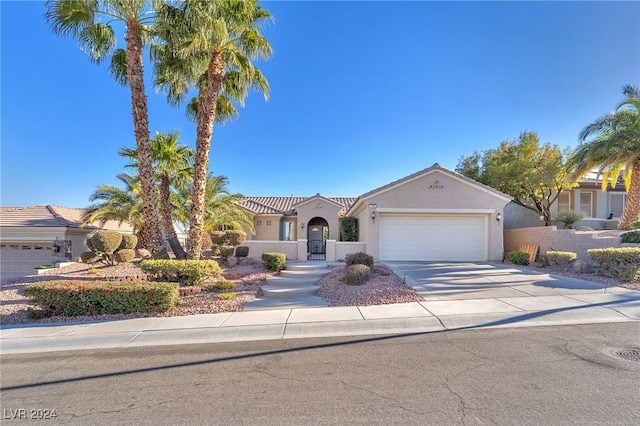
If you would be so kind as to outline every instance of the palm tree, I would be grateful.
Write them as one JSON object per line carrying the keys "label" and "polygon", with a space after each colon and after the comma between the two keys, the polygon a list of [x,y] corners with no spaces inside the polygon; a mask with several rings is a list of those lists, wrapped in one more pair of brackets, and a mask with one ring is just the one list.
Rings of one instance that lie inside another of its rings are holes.
{"label": "palm tree", "polygon": [[[239,203],[244,197],[240,194],[229,193],[227,189],[228,179],[224,176],[211,176],[207,179],[205,202],[205,211],[203,227],[204,232],[210,232],[221,229],[241,229],[243,224],[253,232],[254,230],[252,217],[246,210],[241,207]],[[177,219],[186,227],[190,225],[189,220],[191,197],[190,189],[185,187],[181,190],[175,200],[181,200],[181,204],[175,206]]]}
{"label": "palm tree", "polygon": [[207,2],[196,0],[185,0],[177,6],[166,5],[159,11],[158,24],[158,34],[165,44],[158,52],[157,82],[166,88],[170,99],[176,103],[180,102],[190,87],[195,85],[197,92],[196,100],[190,103],[191,111],[195,111],[197,124],[196,149],[190,218],[189,238],[192,243],[188,251],[188,258],[197,259],[201,254],[201,243],[204,226],[206,189],[208,175],[209,155],[214,122],[218,113],[228,116],[235,116],[236,110],[233,101],[242,105],[249,89],[254,88],[268,96],[268,83],[258,68],[253,65],[252,59],[267,59],[271,54],[271,46],[260,31],[262,24],[271,19],[270,13],[258,5],[256,0],[226,0]]}
{"label": "palm tree", "polygon": [[[192,149],[178,143],[179,135],[178,130],[166,133],[156,132],[156,138],[151,141],[151,147],[154,169],[156,173],[160,191],[159,204],[160,216],[167,240],[175,256],[179,259],[186,259],[186,254],[178,238],[174,227],[171,200],[171,186],[184,187],[191,181],[194,153]],[[129,167],[138,167],[136,151],[126,147],[120,149],[119,154],[130,159]]]}
{"label": "palm tree", "polygon": [[[45,8],[45,18],[51,25],[54,33],[72,37],[77,40],[92,62],[100,63],[107,57],[111,57],[110,69],[117,82],[123,85],[129,84],[131,95],[134,132],[137,149],[145,225],[153,237],[151,248],[153,253],[159,252],[163,246],[158,218],[151,151],[149,144],[148,111],[143,75],[143,59],[144,41],[148,40],[150,35],[150,25],[154,19],[154,14],[150,7],[149,0],[47,0]],[[125,49],[116,48],[117,36],[113,25],[123,25],[125,30]]]}
{"label": "palm tree", "polygon": [[603,176],[603,185],[601,189],[605,190],[608,180],[613,188],[622,172],[626,190],[627,190],[627,202],[617,228],[623,230],[631,229],[634,221],[640,220],[640,90],[636,87],[628,84],[623,87],[623,92],[626,97],[617,107],[614,111],[599,118],[584,128],[579,135],[582,144],[570,157],[567,164],[572,173],[573,179],[577,180],[586,173],[597,167]]}

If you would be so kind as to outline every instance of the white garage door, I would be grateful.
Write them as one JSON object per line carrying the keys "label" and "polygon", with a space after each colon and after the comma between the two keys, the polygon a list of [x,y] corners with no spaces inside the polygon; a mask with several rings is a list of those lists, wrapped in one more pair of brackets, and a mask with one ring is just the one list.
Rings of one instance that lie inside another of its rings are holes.
{"label": "white garage door", "polygon": [[380,216],[380,259],[385,260],[459,261],[479,261],[486,260],[487,247],[486,222],[485,215],[467,215],[459,214],[437,215],[428,215],[402,216]]}
{"label": "white garage door", "polygon": [[52,243],[14,242],[10,243],[4,243],[0,244],[0,277],[2,284],[14,278],[29,275],[33,275],[35,266],[46,264],[51,264],[53,259]]}

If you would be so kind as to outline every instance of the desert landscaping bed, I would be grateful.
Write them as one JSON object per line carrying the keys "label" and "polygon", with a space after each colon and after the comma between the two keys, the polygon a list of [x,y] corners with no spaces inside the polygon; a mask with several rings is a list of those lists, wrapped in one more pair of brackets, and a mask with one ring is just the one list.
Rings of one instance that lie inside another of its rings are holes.
{"label": "desert landscaping bed", "polygon": [[[143,313],[112,315],[64,317],[59,316],[36,320],[29,319],[26,315],[26,308],[30,306],[28,298],[23,295],[23,288],[31,282],[50,280],[94,280],[98,279],[125,280],[143,276],[137,262],[106,267],[97,267],[80,263],[22,278],[12,283],[3,285],[0,289],[0,324],[4,325],[15,324],[96,321],[152,317],[180,316],[243,311],[244,304],[261,295],[260,289],[270,274],[258,263],[231,267],[223,267],[222,274],[225,278],[234,282],[236,288],[228,292],[235,294],[232,299],[226,300],[220,299],[220,293],[206,292],[182,295],[175,309],[165,313]],[[376,265],[372,271],[372,277],[363,285],[346,285],[339,280],[344,266],[333,267],[331,272],[318,281],[318,295],[328,301],[331,306],[361,306],[422,301],[412,288],[404,284],[400,278],[384,265]],[[640,282],[625,283],[614,278],[606,277],[593,273],[578,273],[564,267],[548,266],[544,268],[530,266],[526,268],[540,272],[567,276],[605,284],[609,286],[620,286],[634,290],[640,290]]]}

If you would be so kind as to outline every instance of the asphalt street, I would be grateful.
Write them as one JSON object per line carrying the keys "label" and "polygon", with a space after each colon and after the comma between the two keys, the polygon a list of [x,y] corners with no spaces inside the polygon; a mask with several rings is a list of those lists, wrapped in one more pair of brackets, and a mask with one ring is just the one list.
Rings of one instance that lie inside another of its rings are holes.
{"label": "asphalt street", "polygon": [[629,425],[640,424],[640,363],[632,357],[640,351],[640,328],[637,322],[612,323],[411,333],[401,335],[234,342],[2,355],[1,360],[2,424],[160,425],[229,424],[293,425],[310,424],[531,425],[549,424],[594,425],[608,424]]}

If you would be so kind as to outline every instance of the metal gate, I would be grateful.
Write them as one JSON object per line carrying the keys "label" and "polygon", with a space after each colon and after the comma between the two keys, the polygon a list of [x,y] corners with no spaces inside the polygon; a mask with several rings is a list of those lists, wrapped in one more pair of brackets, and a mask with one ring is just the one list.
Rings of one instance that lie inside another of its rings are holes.
{"label": "metal gate", "polygon": [[307,260],[326,260],[326,242],[322,240],[309,240],[307,243],[307,249],[308,255]]}

